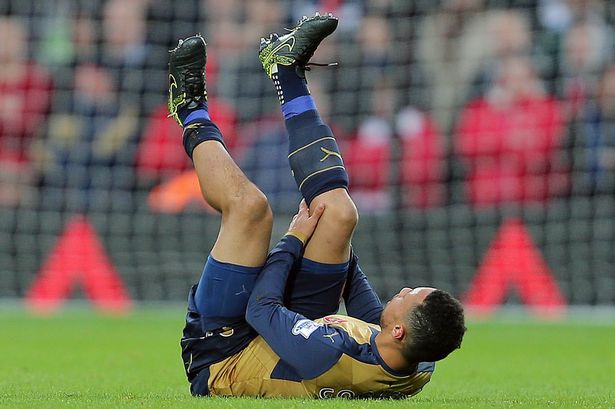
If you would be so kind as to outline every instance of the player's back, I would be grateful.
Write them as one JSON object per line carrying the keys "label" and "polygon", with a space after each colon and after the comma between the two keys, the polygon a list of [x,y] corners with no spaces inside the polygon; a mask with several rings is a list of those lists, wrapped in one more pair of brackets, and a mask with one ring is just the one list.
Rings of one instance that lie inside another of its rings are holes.
{"label": "player's back", "polygon": [[[314,321],[306,320],[298,321],[288,336],[321,337],[322,351],[330,358],[332,349],[338,353],[333,364],[323,361],[322,374],[310,379],[302,379],[297,370],[288,365],[277,356],[261,336],[257,337],[242,351],[210,367],[209,392],[213,395],[219,395],[281,397],[391,397],[410,396],[418,393],[429,380],[434,369],[434,363],[420,363],[415,371],[408,373],[400,373],[388,368],[380,356],[374,342],[375,337],[380,331],[380,327],[349,317],[338,315],[332,315]],[[312,366],[319,360],[318,354],[309,354],[303,357],[306,363]],[[326,327],[327,331],[314,331],[318,327]],[[301,355],[303,351],[297,349],[297,354]]]}

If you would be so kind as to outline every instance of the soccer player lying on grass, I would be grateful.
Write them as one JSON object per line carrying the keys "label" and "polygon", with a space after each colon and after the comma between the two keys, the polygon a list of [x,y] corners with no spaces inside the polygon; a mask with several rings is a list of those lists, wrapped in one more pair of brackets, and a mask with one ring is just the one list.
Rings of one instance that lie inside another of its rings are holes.
{"label": "soccer player lying on grass", "polygon": [[[357,211],[347,191],[348,179],[337,144],[329,127],[322,122],[307,88],[305,77],[306,66],[320,42],[337,28],[337,18],[317,15],[303,20],[285,36],[272,35],[261,41],[259,56],[265,71],[275,84],[290,139],[290,165],[304,199],[286,234],[268,255],[273,216],[265,196],[244,175],[227,153],[220,131],[211,120],[207,110],[205,80],[206,44],[199,35],[182,41],[170,54],[169,111],[183,128],[183,143],[196,168],[204,198],[223,215],[220,230],[199,282],[190,291],[186,324],[181,342],[184,364],[193,395],[273,396],[288,397],[397,397],[417,394],[430,379],[436,362],[460,346],[465,329],[462,305],[446,292],[427,287],[402,289],[384,308],[359,267],[351,248],[351,238],[357,222]],[[349,316],[335,315],[343,298]]]}

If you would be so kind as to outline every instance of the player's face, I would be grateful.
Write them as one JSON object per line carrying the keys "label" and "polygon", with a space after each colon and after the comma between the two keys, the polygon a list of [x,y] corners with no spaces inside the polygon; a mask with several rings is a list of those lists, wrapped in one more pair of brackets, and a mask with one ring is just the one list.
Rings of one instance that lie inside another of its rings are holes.
{"label": "player's face", "polygon": [[405,320],[410,310],[423,302],[424,300],[435,288],[427,287],[420,287],[414,288],[404,287],[387,303],[382,313],[381,320],[381,326],[383,327],[388,326],[388,324],[396,325],[398,323],[405,323]]}

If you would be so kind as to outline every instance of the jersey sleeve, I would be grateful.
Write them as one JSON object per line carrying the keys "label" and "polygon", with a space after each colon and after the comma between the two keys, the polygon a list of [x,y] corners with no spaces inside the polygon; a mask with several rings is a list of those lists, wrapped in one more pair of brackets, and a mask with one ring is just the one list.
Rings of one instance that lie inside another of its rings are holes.
{"label": "jersey sleeve", "polygon": [[349,272],[343,297],[348,315],[352,317],[357,318],[366,322],[379,325],[383,306],[378,296],[371,286],[367,278],[358,265],[358,258],[353,254],[349,268]]}
{"label": "jersey sleeve", "polygon": [[257,280],[249,300],[246,313],[246,320],[264,339],[280,359],[290,366],[304,379],[312,379],[324,373],[338,361],[343,352],[337,348],[326,336],[332,337],[338,330],[329,326],[317,323],[299,314],[289,310],[283,306],[283,296],[288,276],[295,262],[300,258],[303,247],[301,241],[292,236],[285,236],[271,252]]}

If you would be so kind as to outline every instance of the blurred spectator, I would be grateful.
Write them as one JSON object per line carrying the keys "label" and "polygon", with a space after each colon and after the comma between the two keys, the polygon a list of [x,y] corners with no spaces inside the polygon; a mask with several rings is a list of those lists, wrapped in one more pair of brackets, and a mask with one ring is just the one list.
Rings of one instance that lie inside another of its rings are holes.
{"label": "blurred spectator", "polygon": [[[348,130],[353,130],[357,128],[357,124],[373,113],[374,88],[379,84],[390,80],[391,75],[395,68],[392,64],[392,50],[393,36],[387,19],[379,15],[367,15],[362,20],[354,39],[348,39],[346,44],[352,44],[353,46],[339,47],[339,60],[342,62],[337,70],[329,70],[335,77],[335,81],[332,85],[336,92],[335,104],[333,108],[333,115],[342,127]],[[397,101],[396,95],[391,101],[394,110]],[[332,56],[323,58],[324,61],[330,61],[336,58]]]}
{"label": "blurred spectator", "polygon": [[393,198],[391,188],[392,149],[394,145],[394,132],[392,124],[395,116],[395,88],[388,82],[382,79],[368,88],[371,92],[364,95],[365,99],[364,103],[369,104],[369,115],[365,115],[363,120],[358,125],[356,135],[347,141],[342,141],[341,146],[344,157],[344,162],[348,172],[350,181],[350,188],[355,202],[360,212],[379,212],[390,210],[393,205]]}
{"label": "blurred spectator", "polygon": [[208,44],[208,50],[217,62],[221,73],[217,86],[218,95],[239,108],[237,112],[239,120],[243,122],[250,122],[276,110],[277,101],[270,79],[264,74],[258,58],[258,50],[259,38],[273,31],[279,32],[286,22],[286,9],[283,3],[276,0],[254,0],[247,2],[232,1],[233,8],[216,0],[205,0],[203,3],[207,17],[206,23]]}
{"label": "blurred spectator", "polygon": [[[202,7],[206,15],[206,21],[205,23],[208,55],[214,55],[223,65],[227,59],[233,59],[238,58],[240,54],[246,50],[246,40],[243,35],[243,25],[241,20],[243,12],[243,2],[239,0],[230,0],[222,2],[214,0],[202,0]],[[258,38],[264,35],[265,31],[263,31]]]}
{"label": "blurred spectator", "polygon": [[479,80],[489,80],[492,76],[493,66],[501,59],[511,55],[528,55],[531,50],[531,33],[528,20],[520,10],[484,10],[484,0],[446,0],[443,8],[435,14],[426,16],[420,26],[417,59],[421,65],[427,84],[431,110],[442,129],[448,131],[452,126],[456,118],[458,109],[471,97],[480,94],[480,88],[473,89]]}
{"label": "blurred spectator", "polygon": [[38,28],[43,31],[37,46],[36,58],[49,69],[54,79],[54,84],[56,91],[53,96],[52,106],[57,110],[68,110],[71,104],[71,97],[75,67],[84,63],[99,61],[101,40],[99,18],[101,4],[100,0],[67,2],[60,0],[51,0],[46,2],[44,23]]}
{"label": "blurred spectator", "polygon": [[342,144],[342,148],[345,166],[348,172],[350,181],[350,189],[354,200],[361,213],[374,212],[380,212],[390,210],[393,204],[390,186],[391,168],[391,151],[394,134],[389,121],[375,115],[364,120],[360,125],[354,138]]}
{"label": "blurred spectator", "polygon": [[120,100],[127,101],[138,108],[140,114],[145,115],[152,111],[163,99],[160,93],[160,84],[165,84],[167,80],[167,51],[158,47],[153,48],[147,41],[147,24],[148,0],[109,0],[104,4],[102,24],[102,52],[100,62],[113,74]]}
{"label": "blurred spectator", "polygon": [[24,195],[31,177],[30,158],[29,148],[34,138],[44,132],[43,127],[49,107],[52,87],[48,74],[34,62],[28,61],[28,45],[27,34],[21,20],[13,17],[0,17],[0,165],[3,169],[0,173],[0,205],[17,205]]}
{"label": "blurred spectator", "polygon": [[615,66],[610,66],[604,73],[600,82],[598,95],[595,101],[588,104],[583,113],[583,118],[572,126],[572,149],[573,168],[575,177],[573,191],[578,194],[592,194],[615,193]]}
{"label": "blurred spectator", "polygon": [[586,22],[593,23],[594,27],[605,23],[605,5],[603,0],[539,0],[538,9],[538,19],[540,23],[546,30],[557,33],[562,33],[568,31],[575,22]]}
{"label": "blurred spectator", "polygon": [[487,38],[486,13],[483,9],[484,0],[444,0],[441,8],[433,14],[425,16],[419,26],[416,58],[421,67],[425,78],[428,98],[431,110],[436,119],[445,131],[449,129],[454,119],[457,109],[467,97],[470,83],[477,75],[488,48],[484,43]]}
{"label": "blurred spectator", "polygon": [[77,63],[88,61],[94,61],[98,52],[97,47],[99,37],[95,25],[92,24],[92,18],[86,15],[80,14],[75,17],[73,21],[72,37],[74,50],[74,62]]}
{"label": "blurred spectator", "polygon": [[403,199],[403,204],[408,207],[424,209],[444,204],[445,196],[444,176],[446,171],[444,145],[444,140],[434,120],[427,114],[413,107],[406,107],[398,114],[396,123],[397,133],[400,139],[402,149],[401,166],[401,179]]}
{"label": "blurred spectator", "polygon": [[301,198],[297,185],[292,175],[288,161],[288,135],[283,123],[277,115],[273,117],[264,117],[252,123],[247,127],[242,139],[251,141],[240,161],[240,166],[250,180],[257,185],[267,197],[274,212],[290,213],[296,208]]}
{"label": "blurred spectator", "polygon": [[[540,0],[537,10],[538,22],[542,29],[537,32],[536,40],[544,54],[540,67],[544,77],[548,82],[549,89],[566,98],[574,97],[578,102],[588,90],[584,81],[578,81],[587,75],[589,70],[595,74],[596,63],[607,58],[612,55],[611,42],[612,30],[606,20],[607,11],[603,0]],[[572,114],[578,114],[579,103],[570,107],[577,110]],[[598,77],[594,77],[590,85],[596,86]],[[596,88],[591,88],[592,93]],[[571,68],[566,64],[572,64]],[[562,74],[565,78],[561,79]]]}
{"label": "blurred spectator", "polygon": [[[396,165],[393,161],[399,160],[399,187],[402,195],[401,206],[422,209],[442,204],[444,197],[442,182],[444,167],[442,139],[433,120],[426,114],[412,107],[406,107],[399,114],[395,115],[395,88],[384,80],[376,84],[372,99],[372,114],[362,121],[355,137],[348,141],[342,141],[345,162],[350,178],[350,185],[353,197],[360,212],[380,212],[391,209],[394,205],[391,184],[392,170]],[[393,151],[398,144],[400,148],[399,155]]]}
{"label": "blurred spectator", "polygon": [[597,85],[601,71],[612,55],[612,31],[605,25],[594,25],[588,22],[579,22],[571,27],[569,31],[563,36],[562,43],[563,54],[561,56],[560,71],[561,90],[567,104],[567,108],[571,117],[575,117],[580,114],[588,99],[594,96],[597,90]]}
{"label": "blurred spectator", "polygon": [[74,4],[50,0],[47,2],[47,15],[42,26],[37,28],[42,30],[42,36],[38,43],[36,53],[36,57],[38,61],[47,66],[53,68],[60,66],[65,66],[69,64],[73,58],[74,50],[71,31],[72,27],[71,21]]}
{"label": "blurred spectator", "polygon": [[487,58],[483,62],[482,80],[486,80],[488,84],[492,83],[495,72],[500,61],[509,57],[522,56],[528,56],[532,54],[532,33],[528,15],[521,9],[515,10],[493,10],[488,12],[487,17],[489,42]]}
{"label": "blurred spectator", "polygon": [[[177,43],[178,39],[183,38],[199,33],[203,33],[203,17],[204,8],[200,6],[206,0],[159,1],[161,0],[146,0],[147,4],[147,37],[146,41],[149,53],[155,52],[164,66],[167,59],[167,50],[173,48]],[[224,4],[232,4],[238,0],[228,0],[217,3]]]}
{"label": "blurred spectator", "polygon": [[143,131],[136,154],[136,169],[140,184],[150,187],[164,180],[174,176],[191,168],[190,160],[184,151],[181,143],[182,133],[174,119],[168,117],[168,110],[166,105],[160,105],[148,118]]}
{"label": "blurred spectator", "polygon": [[120,194],[131,190],[134,184],[131,165],[138,128],[137,109],[133,106],[119,104],[117,92],[112,75],[103,67],[87,64],[76,67],[73,99],[71,110],[56,112],[51,116],[48,137],[39,152],[43,174],[42,181],[47,190],[48,195],[57,194],[48,200],[66,201],[66,206],[79,209],[85,209],[94,207],[106,209],[112,206],[121,206],[123,200],[129,200]]}
{"label": "blurred spectator", "polygon": [[141,67],[146,57],[147,50],[145,41],[146,39],[146,0],[109,0],[105,5],[103,12],[103,26],[104,50],[105,60],[110,66],[123,67]]}
{"label": "blurred spectator", "polygon": [[471,203],[477,206],[494,205],[510,202],[524,203],[545,202],[550,198],[566,191],[567,178],[558,161],[557,154],[561,141],[563,121],[557,101],[542,90],[539,80],[529,60],[521,57],[511,57],[501,61],[495,82],[485,97],[478,98],[470,102],[463,111],[457,131],[456,150],[467,166],[466,194]]}

